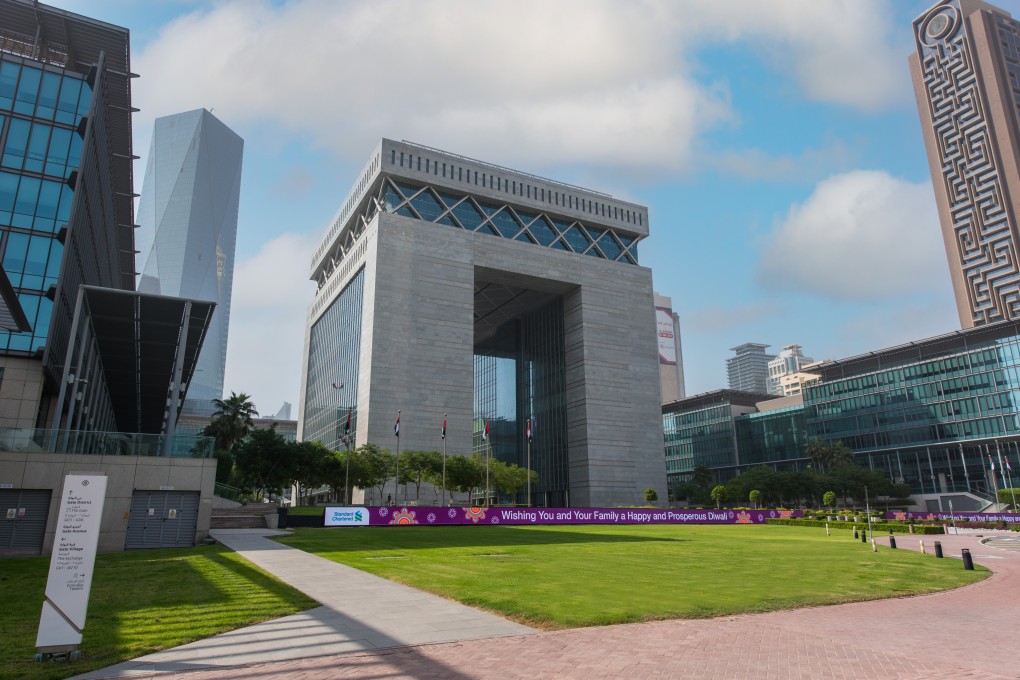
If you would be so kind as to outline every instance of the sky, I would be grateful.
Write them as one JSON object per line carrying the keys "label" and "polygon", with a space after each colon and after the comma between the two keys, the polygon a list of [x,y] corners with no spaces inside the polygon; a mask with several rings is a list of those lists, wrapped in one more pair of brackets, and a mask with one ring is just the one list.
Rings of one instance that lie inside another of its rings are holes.
{"label": "sky", "polygon": [[[310,255],[380,138],[403,139],[596,190],[649,206],[650,235],[639,247],[641,265],[652,269],[655,291],[671,297],[680,322],[687,395],[726,387],[725,361],[742,342],[768,343],[772,354],[793,343],[814,359],[838,359],[959,329],[907,60],[914,48],[910,24],[933,0],[299,0],[272,2],[263,0],[49,0],[50,4],[131,29],[133,85],[136,193],[141,187],[154,118],[205,107],[245,139],[225,392],[247,392],[263,414],[274,414],[286,400],[297,417],[306,313],[316,288],[309,278]],[[1001,0],[996,4],[1020,18],[1020,0]]]}

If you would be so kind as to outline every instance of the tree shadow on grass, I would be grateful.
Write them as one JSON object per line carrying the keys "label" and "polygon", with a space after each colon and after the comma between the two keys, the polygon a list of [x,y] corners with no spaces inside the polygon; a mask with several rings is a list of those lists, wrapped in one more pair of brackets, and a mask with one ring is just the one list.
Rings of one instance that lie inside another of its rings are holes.
{"label": "tree shadow on grass", "polygon": [[356,527],[303,529],[291,536],[279,539],[281,543],[311,553],[459,548],[480,548],[495,547],[608,543],[678,542],[689,540],[670,536],[657,536],[625,532],[628,527],[614,526],[611,534],[582,529],[570,530],[561,528],[504,526],[411,527]]}

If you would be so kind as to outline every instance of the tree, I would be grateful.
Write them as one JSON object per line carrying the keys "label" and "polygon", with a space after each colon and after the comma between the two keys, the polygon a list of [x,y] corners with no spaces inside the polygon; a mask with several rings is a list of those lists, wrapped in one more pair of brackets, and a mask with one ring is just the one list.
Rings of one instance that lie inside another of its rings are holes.
{"label": "tree", "polygon": [[258,428],[252,431],[235,452],[235,458],[237,469],[244,484],[255,491],[257,497],[261,498],[268,492],[279,489],[289,484],[293,477],[293,463],[292,452],[285,439],[273,427],[267,428]]}
{"label": "tree", "polygon": [[655,489],[651,487],[645,489],[643,494],[645,501],[650,502],[656,502],[658,499],[657,493]]}
{"label": "tree", "polygon": [[761,492],[757,489],[752,489],[749,493],[749,500],[754,508],[757,508],[761,498]]}
{"label": "tree", "polygon": [[712,500],[716,502],[717,508],[719,508],[723,502],[727,501],[728,495],[727,488],[723,485],[717,485],[712,490],[710,495]]}
{"label": "tree", "polygon": [[239,394],[232,392],[230,397],[226,400],[214,399],[212,403],[216,408],[212,416],[210,423],[202,432],[202,436],[211,436],[215,438],[215,448],[232,451],[235,445],[244,440],[253,427],[252,417],[259,415],[254,405],[250,400],[250,396],[244,393]]}
{"label": "tree", "polygon": [[468,492],[484,483],[484,471],[478,458],[459,455],[457,456],[449,456],[447,460],[447,488],[460,492]]}
{"label": "tree", "polygon": [[712,482],[712,474],[709,468],[705,465],[699,465],[694,468],[691,481],[697,486],[703,489],[707,489]]}
{"label": "tree", "polygon": [[442,452],[436,451],[427,451],[409,450],[401,453],[399,484],[413,483],[416,488],[416,500],[420,500],[420,487],[422,482],[435,477],[437,472],[441,478],[442,462]]}
{"label": "tree", "polygon": [[[351,480],[352,487],[365,488],[378,487],[380,495],[380,502],[384,502],[384,487],[390,476],[393,469],[395,455],[388,449],[384,449],[374,444],[366,443],[359,447],[352,453]],[[355,469],[357,469],[358,474],[355,478]]]}
{"label": "tree", "polygon": [[805,447],[805,452],[818,472],[823,473],[829,469],[843,465],[853,463],[853,451],[840,440],[830,445],[816,437],[808,441]]}
{"label": "tree", "polygon": [[[490,480],[496,493],[502,493],[510,497],[511,501],[515,501],[517,495],[528,483],[528,470],[515,464],[507,464],[492,458],[490,462]],[[530,470],[532,484],[537,483],[538,479],[537,471]]]}
{"label": "tree", "polygon": [[288,442],[292,462],[291,467],[293,479],[291,480],[298,488],[295,501],[299,501],[301,497],[300,489],[303,485],[305,488],[330,484],[326,480],[326,458],[332,453],[325,445],[318,441],[306,441],[304,442]]}
{"label": "tree", "polygon": [[837,496],[835,492],[830,490],[824,493],[822,500],[823,505],[830,508],[830,509],[834,509],[837,500]]}

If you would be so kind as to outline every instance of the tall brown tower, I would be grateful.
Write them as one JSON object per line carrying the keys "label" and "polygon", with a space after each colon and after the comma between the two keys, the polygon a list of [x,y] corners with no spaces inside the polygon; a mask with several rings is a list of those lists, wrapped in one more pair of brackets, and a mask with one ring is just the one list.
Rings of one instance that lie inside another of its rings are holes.
{"label": "tall brown tower", "polygon": [[1020,233],[1016,217],[1020,214],[1020,24],[1004,11],[979,0],[941,0],[913,22],[917,51],[909,59],[961,327],[966,328],[1020,317]]}

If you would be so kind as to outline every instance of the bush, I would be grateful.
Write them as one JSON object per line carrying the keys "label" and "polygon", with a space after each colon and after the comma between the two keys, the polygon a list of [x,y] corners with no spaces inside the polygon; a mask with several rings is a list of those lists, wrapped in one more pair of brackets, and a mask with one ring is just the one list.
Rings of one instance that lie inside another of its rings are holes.
{"label": "bush", "polygon": [[[858,522],[834,521],[827,522],[819,520],[799,519],[766,519],[767,524],[790,526],[801,526],[821,528],[828,524],[830,529],[843,529],[850,530],[855,527],[859,529],[867,529],[867,521]],[[910,525],[902,522],[872,522],[872,530],[877,535],[889,533],[910,533]],[[923,535],[932,534],[945,534],[944,526],[939,525],[914,525],[914,533]]]}
{"label": "bush", "polygon": [[1020,488],[1005,488],[997,491],[997,498],[998,502],[1003,504],[1012,505],[1014,501],[1014,494],[1016,498],[1020,498]]}
{"label": "bush", "polygon": [[654,502],[658,500],[657,493],[654,488],[649,487],[644,490],[644,499],[648,502]]}

